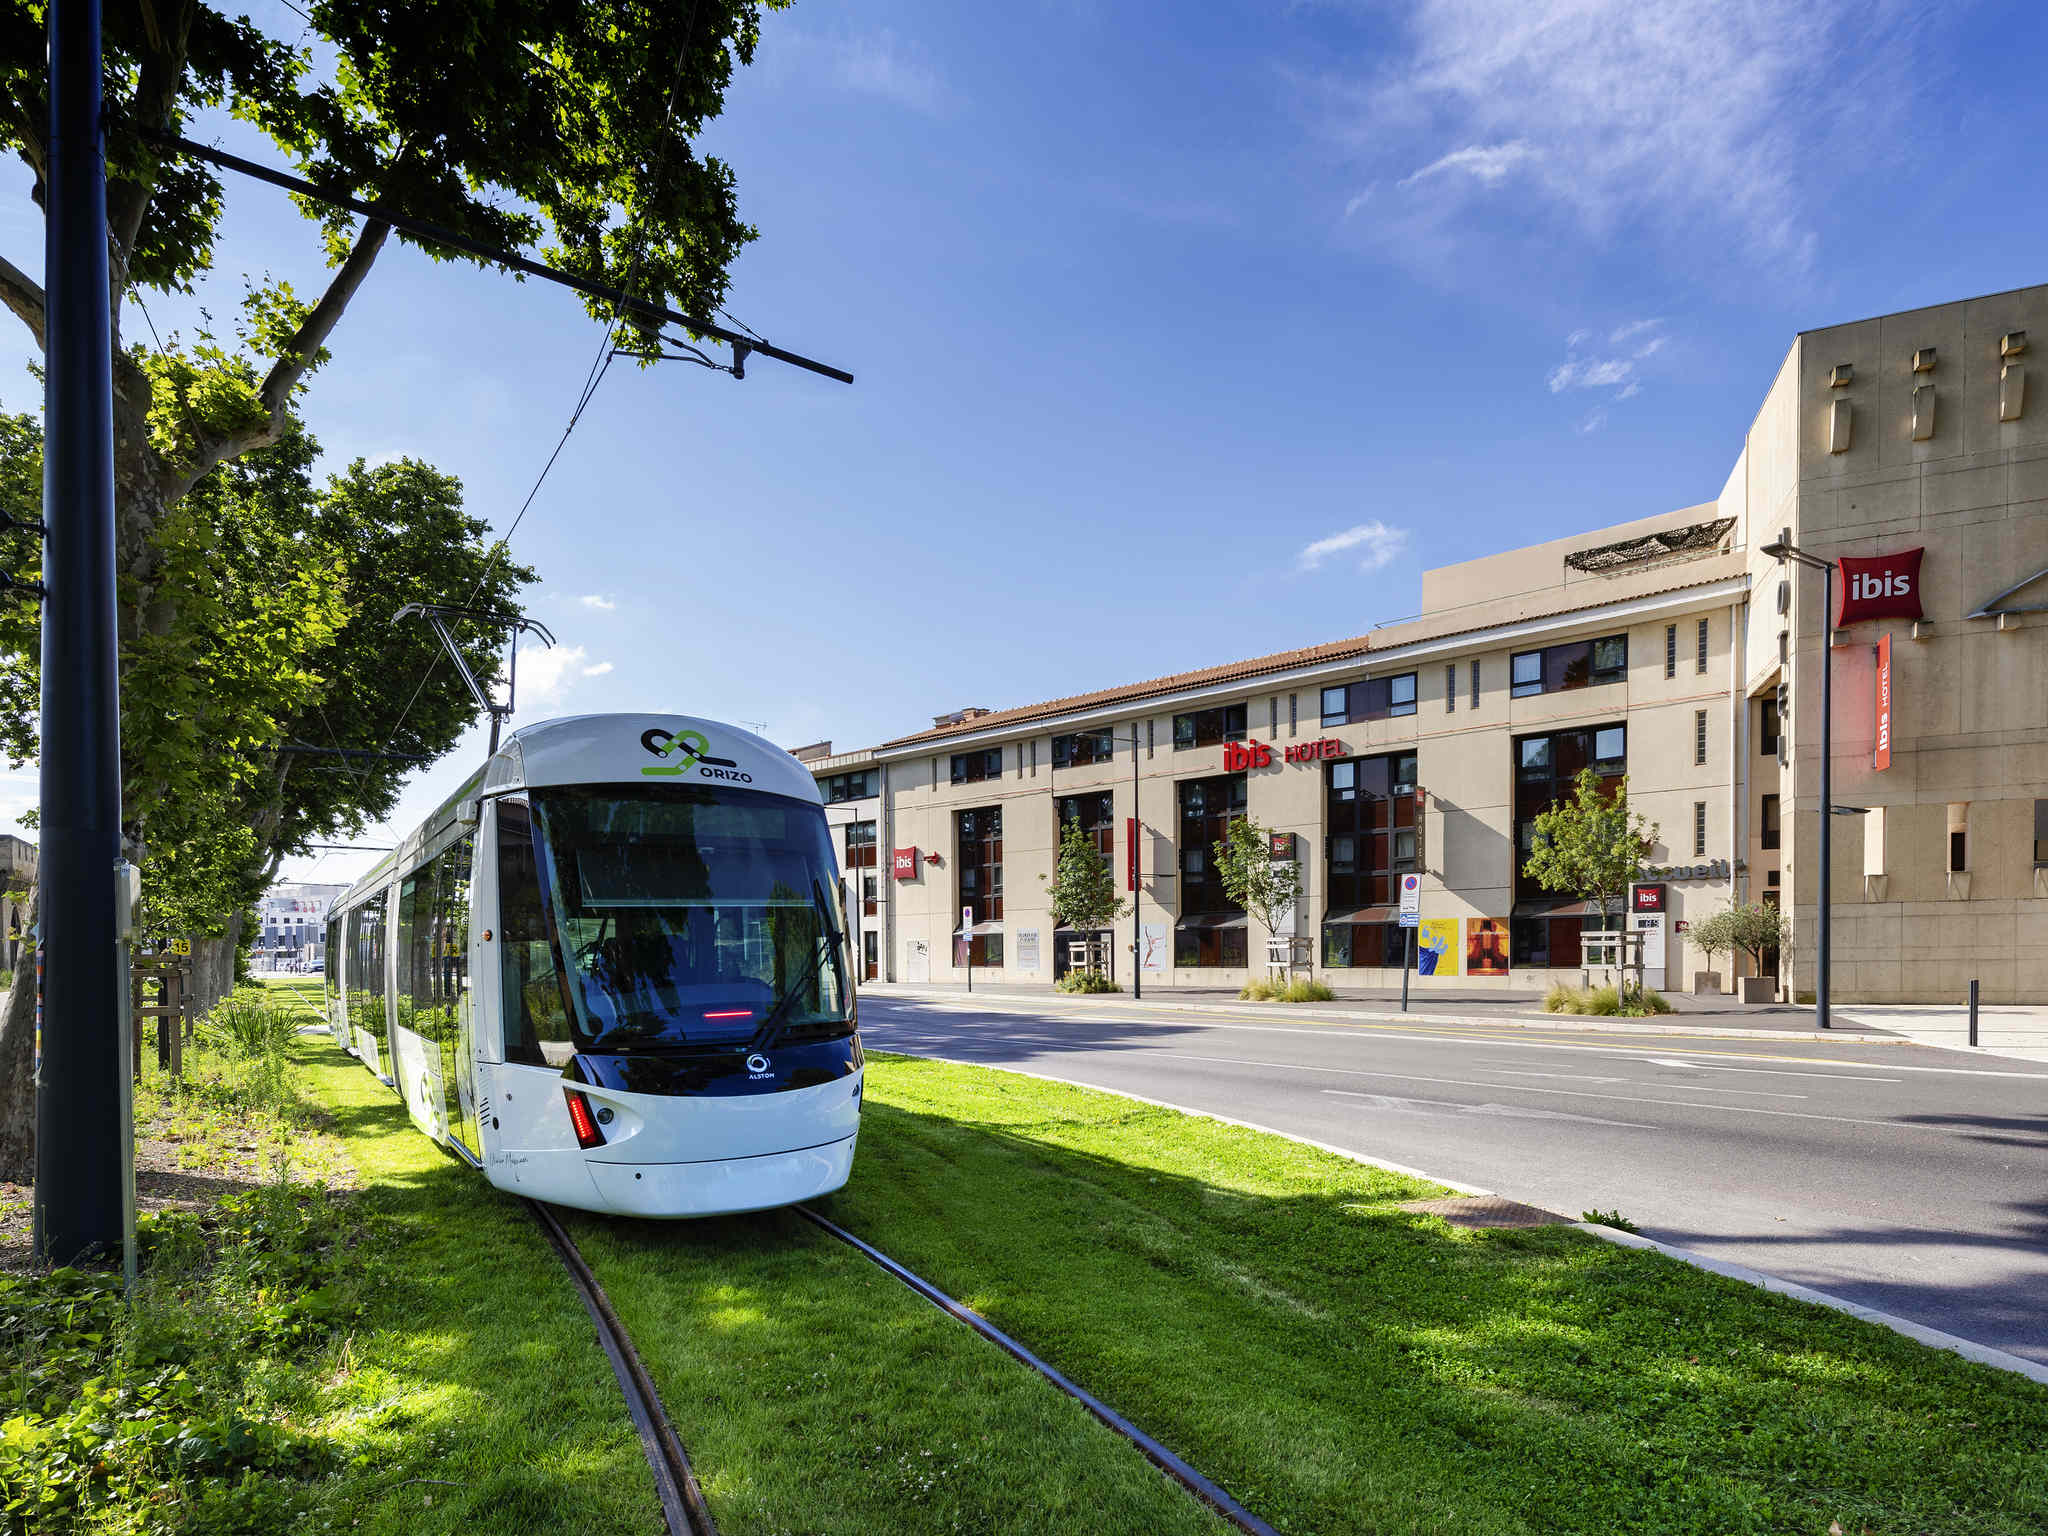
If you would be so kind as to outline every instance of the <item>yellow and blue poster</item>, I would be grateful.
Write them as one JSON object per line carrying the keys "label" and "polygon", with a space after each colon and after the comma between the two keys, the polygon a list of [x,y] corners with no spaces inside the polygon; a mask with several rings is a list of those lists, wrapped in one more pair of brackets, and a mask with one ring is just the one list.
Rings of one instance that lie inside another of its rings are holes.
{"label": "yellow and blue poster", "polygon": [[1456,976],[1460,971],[1460,919],[1452,918],[1423,918],[1418,925],[1418,971],[1419,975]]}

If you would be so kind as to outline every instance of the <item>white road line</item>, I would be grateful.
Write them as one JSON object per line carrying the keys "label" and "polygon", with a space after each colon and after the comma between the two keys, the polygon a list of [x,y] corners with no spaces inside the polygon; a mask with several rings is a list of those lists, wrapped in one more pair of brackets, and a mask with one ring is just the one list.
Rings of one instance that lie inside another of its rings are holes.
{"label": "white road line", "polygon": [[1943,1135],[1968,1135],[1973,1133],[1906,1123],[1706,1102],[1659,1100],[1636,1096],[1505,1084],[1404,1073],[1370,1071],[1361,1069],[1316,1066],[1173,1051],[1160,1053],[1180,1058],[1288,1070],[1502,1089],[1527,1093],[1591,1098],[1637,1104],[1652,1104],[1736,1113],[1872,1126],[1895,1131],[1920,1131]]}
{"label": "white road line", "polygon": [[1725,1088],[1710,1084],[1697,1084],[1661,1083],[1652,1085],[1665,1090],[1710,1092],[1743,1096],[1758,1096],[1794,1100],[1805,1100],[1811,1096],[1805,1094],[1783,1093]]}
{"label": "white road line", "polygon": [[1826,1078],[1864,1083],[1899,1083],[1900,1079],[1865,1076],[1861,1074],[1794,1071],[1775,1069],[1732,1067],[1670,1057],[1645,1058],[1651,1064],[1676,1068],[1761,1075],[1788,1075],[1798,1077]]}
{"label": "white road line", "polygon": [[1490,1116],[1507,1118],[1555,1120],[1628,1128],[1655,1130],[1660,1128],[1646,1123],[1607,1119],[1562,1112],[1499,1104],[1470,1105],[1326,1088],[1320,1091],[1327,1095],[1365,1100],[1378,1107],[1401,1112],[1462,1116]]}
{"label": "white road line", "polygon": [[1495,1070],[1501,1075],[1549,1079],[1581,1081],[1602,1084],[1622,1083],[1630,1080],[1623,1077],[1522,1071],[1513,1069],[1500,1068]]}

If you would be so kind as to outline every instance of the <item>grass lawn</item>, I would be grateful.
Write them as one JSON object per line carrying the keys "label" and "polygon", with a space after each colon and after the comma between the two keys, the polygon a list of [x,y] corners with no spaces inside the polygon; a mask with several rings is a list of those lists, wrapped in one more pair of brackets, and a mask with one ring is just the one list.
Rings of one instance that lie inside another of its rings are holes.
{"label": "grass lawn", "polygon": [[[1018,1075],[872,1054],[860,1154],[849,1189],[820,1204],[824,1212],[986,1315],[1192,1461],[1283,1531],[1338,1533],[1769,1532],[2013,1533],[2048,1531],[2048,1390],[1852,1320],[1565,1229],[1464,1232],[1393,1204],[1446,1191],[1260,1133]],[[751,1312],[739,1297],[731,1331],[746,1338]]]}

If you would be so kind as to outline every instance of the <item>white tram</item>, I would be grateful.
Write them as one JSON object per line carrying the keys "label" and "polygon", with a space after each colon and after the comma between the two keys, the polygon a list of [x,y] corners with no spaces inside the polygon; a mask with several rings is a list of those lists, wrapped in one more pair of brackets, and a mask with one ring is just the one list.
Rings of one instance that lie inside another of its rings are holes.
{"label": "white tram", "polygon": [[507,1191],[564,1205],[645,1217],[686,1217],[775,1207],[828,1193],[847,1182],[856,1146],[863,1068],[835,859],[815,780],[794,758],[759,737],[715,722],[676,716],[593,714],[521,729],[436,813],[332,906],[327,924],[327,998],[333,1036],[404,1099],[417,1126]]}

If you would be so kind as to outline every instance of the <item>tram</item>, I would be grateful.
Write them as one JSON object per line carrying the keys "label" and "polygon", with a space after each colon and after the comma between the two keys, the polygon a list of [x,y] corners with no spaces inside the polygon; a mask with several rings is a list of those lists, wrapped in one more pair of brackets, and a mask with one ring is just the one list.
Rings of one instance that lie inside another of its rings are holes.
{"label": "tram", "polygon": [[332,905],[327,924],[326,998],[333,1038],[402,1097],[416,1126],[506,1191],[567,1206],[641,1217],[690,1217],[769,1208],[814,1198],[846,1183],[855,1152],[864,1071],[837,867],[815,779],[794,758],[760,737],[717,722],[679,716],[613,714],[556,719],[517,731],[430,819]]}

